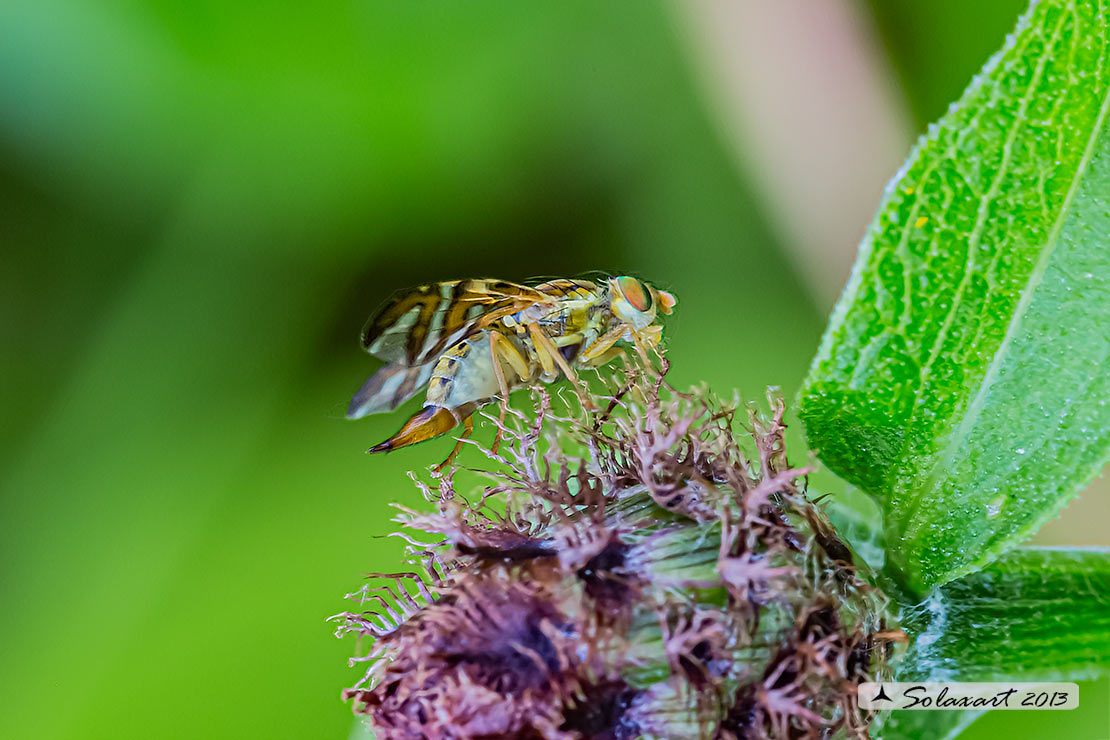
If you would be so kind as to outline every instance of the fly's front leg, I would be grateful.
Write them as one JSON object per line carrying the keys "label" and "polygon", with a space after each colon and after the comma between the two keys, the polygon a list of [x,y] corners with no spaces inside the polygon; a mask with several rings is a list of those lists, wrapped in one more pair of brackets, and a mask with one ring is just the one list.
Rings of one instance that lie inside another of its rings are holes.
{"label": "fly's front leg", "polygon": [[646,366],[651,366],[651,361],[648,355],[648,350],[652,350],[661,361],[665,362],[665,360],[656,348],[659,344],[662,338],[662,326],[655,325],[633,333],[633,345],[638,355]]}
{"label": "fly's front leg", "polygon": [[600,337],[587,348],[582,351],[579,356],[580,361],[589,366],[597,366],[603,364],[602,359],[607,353],[623,335],[626,330],[625,326],[621,325],[612,329]]}
{"label": "fly's front leg", "polygon": [[498,428],[490,451],[496,455],[501,440],[508,407],[509,395],[509,390],[501,361],[507,362],[521,380],[528,380],[531,375],[527,361],[510,341],[505,336],[494,330],[489,330],[489,337],[492,365],[502,397]]}
{"label": "fly's front leg", "polygon": [[593,358],[586,364],[590,367],[600,367],[608,364],[618,357],[624,356],[624,349],[616,346],[612,346],[603,353]]}
{"label": "fly's front leg", "polygon": [[657,348],[662,339],[663,327],[658,325],[654,325],[648,327],[641,331],[636,333],[635,338],[638,351],[646,358],[648,349],[652,350],[662,361],[662,355],[658,352]]}

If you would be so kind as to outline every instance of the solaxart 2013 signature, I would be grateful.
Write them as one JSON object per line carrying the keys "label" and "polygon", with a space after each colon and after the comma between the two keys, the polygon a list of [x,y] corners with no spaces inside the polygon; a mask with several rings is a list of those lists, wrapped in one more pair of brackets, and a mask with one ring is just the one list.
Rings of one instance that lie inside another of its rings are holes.
{"label": "solaxart 2013 signature", "polygon": [[1078,686],[1074,683],[999,683],[977,682],[890,682],[886,683],[868,682],[860,685],[858,696],[860,708],[874,711],[885,710],[1017,709],[1030,710],[1070,710],[1078,707]]}

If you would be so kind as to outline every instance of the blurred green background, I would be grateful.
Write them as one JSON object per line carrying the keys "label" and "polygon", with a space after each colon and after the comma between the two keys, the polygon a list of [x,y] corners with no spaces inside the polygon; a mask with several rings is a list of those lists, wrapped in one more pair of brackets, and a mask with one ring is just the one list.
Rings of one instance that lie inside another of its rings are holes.
{"label": "blurred green background", "polygon": [[[0,415],[0,738],[342,738],[354,724],[338,693],[359,674],[345,665],[355,643],[335,640],[323,618],[344,608],[363,571],[394,569],[402,548],[390,532],[388,501],[416,499],[405,471],[439,460],[451,443],[441,441],[385,457],[360,454],[399,426],[403,414],[348,424],[342,417],[348,398],[376,366],[356,345],[363,320],[392,290],[425,281],[478,275],[515,279],[601,270],[636,273],[676,292],[681,303],[666,329],[676,378],[758,398],[767,384],[797,388],[883,185],[925,123],[939,115],[1010,29],[1022,2],[767,2],[443,3],[10,0],[0,5]],[[1089,685],[1093,712],[995,714],[978,725],[975,736],[1037,737],[1076,721],[1064,737],[1106,737],[1107,686]],[[1095,528],[1070,513],[1046,529],[1045,542],[1095,544]]]}

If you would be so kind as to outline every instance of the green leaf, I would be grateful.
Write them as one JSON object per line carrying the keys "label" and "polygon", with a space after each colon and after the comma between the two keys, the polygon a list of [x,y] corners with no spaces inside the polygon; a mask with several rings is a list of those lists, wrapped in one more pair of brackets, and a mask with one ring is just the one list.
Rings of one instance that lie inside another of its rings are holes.
{"label": "green leaf", "polygon": [[[1077,680],[1105,673],[1110,667],[1110,549],[1070,549],[1028,548],[1011,551],[984,570],[941,586],[926,600],[902,615],[903,626],[911,636],[911,646],[896,667],[895,681],[945,681]],[[894,712],[883,718],[875,736],[884,740],[955,737],[982,713],[977,710],[958,711]]]}
{"label": "green leaf", "polygon": [[971,724],[982,715],[983,710],[932,710],[928,711],[901,711],[891,712],[881,718],[871,729],[872,736],[879,740],[950,740],[957,737]]}
{"label": "green leaf", "polygon": [[1042,548],[1019,548],[1008,553],[983,570],[939,587],[930,597],[902,615],[902,625],[911,638],[911,645],[898,667],[897,681],[1075,680],[1093,677],[1110,669],[1110,548],[1070,549]]}
{"label": "green leaf", "polygon": [[1105,132],[1110,88],[1110,14],[1091,2],[1041,1],[1024,16],[1004,46],[941,121],[930,128],[888,190],[865,239],[852,278],[827,331],[802,393],[801,413],[812,444],[831,469],[879,499],[884,505],[889,567],[897,579],[916,594],[981,567],[1052,517],[1101,467],[1110,453],[1110,375],[1102,370],[1110,354],[1110,137]]}

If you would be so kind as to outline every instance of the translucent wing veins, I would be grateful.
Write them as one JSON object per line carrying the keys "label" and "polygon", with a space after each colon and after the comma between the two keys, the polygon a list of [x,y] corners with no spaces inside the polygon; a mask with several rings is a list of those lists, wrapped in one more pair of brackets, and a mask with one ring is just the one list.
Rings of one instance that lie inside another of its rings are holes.
{"label": "translucent wing veins", "polygon": [[413,367],[429,363],[449,347],[506,315],[539,301],[550,300],[549,296],[533,288],[505,281],[485,279],[472,279],[422,285],[396,294],[367,322],[362,335],[362,345],[367,352],[388,362]]}

